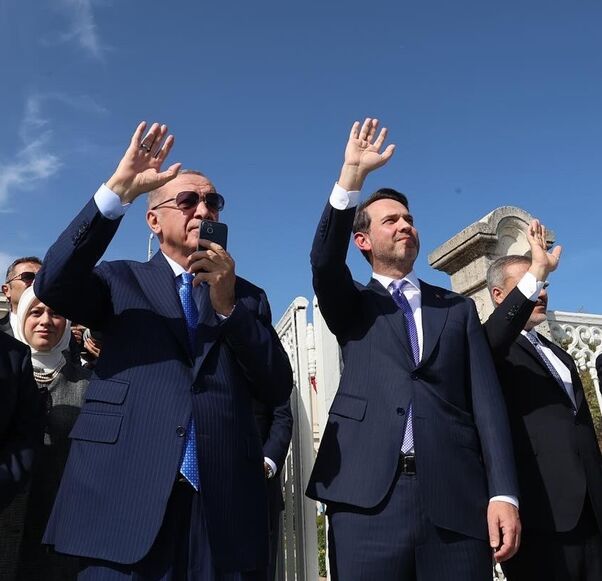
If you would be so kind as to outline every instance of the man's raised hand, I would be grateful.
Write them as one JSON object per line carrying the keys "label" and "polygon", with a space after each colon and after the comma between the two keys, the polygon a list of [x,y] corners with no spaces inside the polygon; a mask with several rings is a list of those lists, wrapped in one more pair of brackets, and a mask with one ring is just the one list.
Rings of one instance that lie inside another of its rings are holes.
{"label": "man's raised hand", "polygon": [[372,171],[384,165],[393,156],[395,144],[390,144],[381,153],[387,134],[387,128],[382,128],[377,136],[378,119],[366,118],[362,125],[357,120],[352,126],[345,151],[344,162],[338,182],[340,186],[348,191],[360,190],[367,175]]}
{"label": "man's raised hand", "polygon": [[153,123],[145,136],[144,133],[147,126],[146,122],[141,122],[136,129],[129,145],[114,174],[106,183],[107,187],[117,194],[121,199],[123,203],[133,202],[140,194],[156,189],[173,179],[178,174],[181,164],[176,162],[165,171],[161,171],[161,166],[170,152],[174,142],[173,135],[167,135],[168,126]]}
{"label": "man's raised hand", "polygon": [[557,246],[550,252],[548,253],[546,237],[546,227],[537,220],[532,220],[527,230],[527,237],[531,251],[531,258],[532,262],[529,271],[535,276],[538,281],[545,281],[549,273],[554,271],[557,268],[562,250],[562,246]]}

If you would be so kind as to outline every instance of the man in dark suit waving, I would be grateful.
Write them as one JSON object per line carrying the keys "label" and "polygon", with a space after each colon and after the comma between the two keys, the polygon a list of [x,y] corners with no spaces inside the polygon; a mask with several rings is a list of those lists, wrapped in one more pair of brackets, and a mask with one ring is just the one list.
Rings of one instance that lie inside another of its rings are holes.
{"label": "man in dark suit waving", "polygon": [[[192,580],[264,580],[268,554],[267,512],[262,447],[253,415],[252,397],[274,406],[287,401],[293,382],[289,361],[271,324],[271,315],[265,292],[235,274],[233,257],[217,243],[197,239],[201,219],[217,220],[225,200],[200,172],[180,171],[180,163],[160,171],[174,141],[164,125],[153,124],[144,136],[146,125],[141,123],[117,169],[51,247],[36,278],[35,291],[41,300],[71,319],[103,332],[103,349],[88,388],[81,413],[71,433],[71,452],[44,539],[58,551],[85,558],[81,579]],[[128,205],[149,190],[147,222],[160,243],[160,250],[148,263],[117,261],[97,263],[113,237]]]}
{"label": "man in dark suit waving", "polygon": [[532,258],[512,255],[500,258],[489,267],[487,281],[496,309],[484,325],[507,403],[518,473],[523,527],[523,542],[516,556],[502,565],[510,581],[531,581],[538,579],[557,581],[592,581],[602,579],[602,461],[590,413],[576,366],[569,354],[535,331],[535,327],[546,320],[548,275],[557,268],[561,247],[547,253],[545,229],[538,221],[532,221],[527,232]]}
{"label": "man in dark suit waving", "polygon": [[[318,226],[311,255],[314,286],[322,314],[342,348],[344,368],[308,487],[308,495],[327,503],[330,528],[330,561],[332,577],[344,581],[367,580],[473,581],[491,579],[492,548],[498,561],[507,558],[517,550],[519,529],[513,456],[503,399],[491,357],[473,302],[445,289],[432,286],[418,279],[412,269],[419,250],[418,235],[404,195],[388,188],[377,191],[356,209],[359,193],[367,174],[389,161],[395,146],[384,147],[386,129],[377,134],[377,120],[368,119],[362,124],[354,123],[346,148],[343,168]],[[372,265],[373,277],[367,286],[354,282],[345,261],[352,229],[354,242]]]}

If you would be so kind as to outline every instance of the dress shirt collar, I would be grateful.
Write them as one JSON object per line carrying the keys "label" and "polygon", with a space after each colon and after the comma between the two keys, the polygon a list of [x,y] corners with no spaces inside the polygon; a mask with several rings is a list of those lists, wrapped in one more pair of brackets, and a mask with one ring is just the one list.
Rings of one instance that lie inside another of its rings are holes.
{"label": "dress shirt collar", "polygon": [[182,266],[169,257],[164,253],[161,251],[165,259],[166,259],[174,274],[174,277],[177,277],[186,271]]}
{"label": "dress shirt collar", "polygon": [[[419,294],[420,292],[420,283],[414,271],[412,270],[402,279],[408,282]],[[390,291],[389,287],[393,281],[398,280],[388,276],[379,274],[373,272],[372,277],[383,285],[383,287]]]}

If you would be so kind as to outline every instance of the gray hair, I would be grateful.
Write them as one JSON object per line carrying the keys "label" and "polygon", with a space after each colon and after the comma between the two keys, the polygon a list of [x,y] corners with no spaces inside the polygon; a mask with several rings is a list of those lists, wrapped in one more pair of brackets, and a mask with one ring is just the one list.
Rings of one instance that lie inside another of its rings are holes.
{"label": "gray hair", "polygon": [[508,255],[496,259],[488,268],[486,276],[487,286],[491,295],[494,287],[502,288],[506,278],[506,268],[514,264],[531,264],[531,260],[528,256],[516,255]]}
{"label": "gray hair", "polygon": [[[149,209],[155,205],[162,192],[163,186],[160,187],[148,192],[147,199],[147,205]],[[206,175],[201,172],[197,170],[189,169],[182,169],[178,172],[178,176],[182,175],[191,174],[197,175],[209,179]]]}

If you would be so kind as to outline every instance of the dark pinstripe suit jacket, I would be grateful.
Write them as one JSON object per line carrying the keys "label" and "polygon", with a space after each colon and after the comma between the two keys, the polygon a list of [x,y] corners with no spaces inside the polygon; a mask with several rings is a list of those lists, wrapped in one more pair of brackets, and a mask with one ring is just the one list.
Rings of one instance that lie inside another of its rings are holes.
{"label": "dark pinstripe suit jacket", "polygon": [[44,418],[43,400],[34,380],[29,347],[0,331],[0,512],[8,505],[16,493],[23,487],[30,476],[35,448],[42,445]]}
{"label": "dark pinstripe suit jacket", "polygon": [[94,371],[80,415],[72,431],[71,452],[44,540],[61,552],[123,563],[135,563],[148,552],[162,523],[166,504],[178,473],[188,423],[192,413],[196,423],[201,489],[206,509],[209,540],[217,567],[224,571],[258,569],[267,562],[267,522],[262,448],[252,411],[252,396],[274,406],[287,400],[293,383],[289,361],[272,327],[269,307],[264,291],[238,277],[236,284],[236,307],[229,319],[219,322],[210,304],[207,286],[203,292],[196,346],[191,349],[171,267],[160,252],[148,264],[130,261],[104,262],[95,267],[119,225],[101,215],[92,199],[49,250],[34,285],[41,300],[69,318],[103,331],[103,352]]}
{"label": "dark pinstripe suit jacket", "polygon": [[311,256],[315,290],[323,316],[342,347],[344,367],[338,391],[334,399],[307,492],[313,498],[367,508],[375,507],[384,499],[393,482],[398,464],[406,410],[412,400],[415,450],[420,489],[428,515],[435,525],[478,538],[487,538],[486,511],[489,497],[497,495],[518,495],[510,434],[502,395],[490,354],[473,302],[450,291],[421,282],[423,338],[423,356],[419,366],[414,365],[401,312],[386,289],[374,279],[366,286],[355,283],[345,262],[355,210],[336,210],[327,204],[315,237]]}

